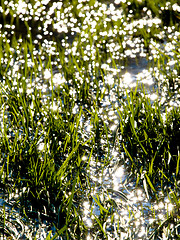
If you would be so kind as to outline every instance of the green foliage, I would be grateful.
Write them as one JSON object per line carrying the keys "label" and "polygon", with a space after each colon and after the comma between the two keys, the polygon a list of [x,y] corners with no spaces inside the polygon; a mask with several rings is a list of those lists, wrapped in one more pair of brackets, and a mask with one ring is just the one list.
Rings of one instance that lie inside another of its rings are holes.
{"label": "green foliage", "polygon": [[[115,165],[122,164],[128,173],[128,178],[121,184],[126,191],[130,183],[142,188],[148,200],[160,200],[159,191],[169,198],[169,202],[176,206],[163,221],[155,220],[157,225],[150,224],[146,231],[150,239],[161,237],[163,228],[177,237],[178,232],[171,229],[172,223],[176,230],[179,225],[179,173],[180,157],[179,153],[180,139],[180,109],[178,105],[179,93],[179,80],[177,76],[180,72],[178,30],[179,13],[171,7],[178,1],[172,1],[167,5],[166,1],[141,1],[133,0],[116,4],[114,9],[121,9],[117,16],[112,16],[113,5],[108,1],[83,1],[81,5],[77,0],[59,2],[61,7],[56,6],[57,1],[50,1],[43,10],[39,19],[35,8],[44,6],[42,2],[37,6],[34,0],[27,1],[32,8],[31,15],[28,9],[22,14],[16,14],[18,1],[12,1],[5,6],[2,0],[0,18],[2,20],[0,44],[0,166],[0,200],[4,200],[0,209],[0,237],[18,238],[17,232],[23,236],[24,224],[34,226],[33,238],[38,240],[37,227],[31,223],[47,221],[56,231],[47,229],[47,239],[85,239],[90,231],[95,239],[109,239],[108,225],[113,237],[122,238],[125,232],[127,239],[137,239],[135,222],[138,209],[128,199],[128,194],[104,185],[104,174]],[[145,51],[147,59],[156,50],[156,54],[150,63],[157,86],[156,90],[150,89],[158,96],[157,100],[152,101],[142,85],[132,89],[126,88],[121,84],[122,77],[121,66],[128,62],[130,57],[124,53],[130,51],[131,46],[126,43],[127,39],[134,41],[138,40]],[[146,23],[140,24],[142,19],[146,20],[146,12],[154,18],[158,17],[163,21],[157,26],[153,22],[150,27]],[[59,33],[55,22],[60,15],[63,19],[68,26],[66,33]],[[89,217],[93,219],[91,228],[86,224],[83,218],[85,200],[89,203]],[[164,51],[167,47],[161,38],[161,33],[172,49],[171,54]],[[72,22],[80,31],[69,36]],[[129,223],[122,213],[121,209],[128,209]],[[117,161],[114,165],[113,154],[118,148]],[[174,31],[173,40],[167,35],[167,31]],[[15,25],[14,33],[9,30],[9,26]],[[117,113],[114,119],[111,115],[111,110]],[[152,208],[151,216],[155,218],[156,213]],[[19,215],[14,217],[14,213],[17,208]],[[99,211],[99,215],[94,212],[96,207]],[[51,15],[44,14],[51,9]],[[119,125],[111,127],[118,120]],[[49,19],[54,19],[49,25]],[[13,2],[17,4],[12,8]],[[142,205],[142,215],[144,210]],[[166,99],[163,103],[162,98]]]}
{"label": "green foliage", "polygon": [[[161,171],[165,172],[166,178],[163,178],[163,186],[166,181],[171,182],[173,174],[177,174],[179,179],[179,173],[177,169],[179,168],[179,156],[180,134],[179,130],[180,122],[180,108],[174,109],[166,113],[161,113],[161,106],[156,100],[152,105],[150,102],[144,95],[138,95],[135,93],[131,92],[124,107],[124,111],[119,111],[117,108],[120,119],[120,130],[119,132],[122,137],[121,143],[124,147],[126,154],[127,162],[126,160],[127,167],[137,174],[141,174],[142,168],[148,175],[147,179],[152,190],[154,190],[153,184],[157,185],[161,178]],[[166,119],[162,119],[164,115]]]}

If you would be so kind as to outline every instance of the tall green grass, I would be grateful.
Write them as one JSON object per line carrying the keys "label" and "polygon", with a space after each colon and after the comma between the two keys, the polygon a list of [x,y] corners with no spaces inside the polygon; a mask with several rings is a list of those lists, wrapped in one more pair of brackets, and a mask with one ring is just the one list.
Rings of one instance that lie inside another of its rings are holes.
{"label": "tall green grass", "polygon": [[[90,173],[92,161],[96,165],[99,175],[112,164],[112,150],[118,146],[118,152],[125,155],[116,164],[123,164],[128,172],[128,180],[134,183],[137,187],[141,187],[149,200],[160,201],[160,190],[164,194],[175,207],[163,222],[155,220],[155,227],[150,224],[146,234],[151,239],[156,239],[162,235],[162,228],[166,229],[166,234],[178,237],[179,217],[179,180],[180,110],[177,104],[171,106],[171,101],[179,99],[179,84],[175,73],[179,73],[179,54],[177,41],[177,49],[173,50],[175,63],[172,67],[166,69],[166,62],[170,61],[171,57],[159,50],[159,57],[153,61],[154,73],[156,68],[165,76],[162,82],[155,76],[159,87],[158,96],[166,96],[167,101],[163,104],[160,98],[152,102],[145,89],[138,86],[135,90],[126,90],[121,87],[119,75],[115,79],[112,87],[105,80],[106,71],[101,68],[102,64],[111,58],[110,66],[117,70],[118,64],[123,62],[113,58],[113,54],[108,49],[108,45],[112,40],[120,45],[119,53],[125,52],[122,45],[125,36],[100,36],[102,30],[109,30],[115,26],[124,28],[125,24],[114,20],[108,23],[106,29],[102,23],[106,16],[101,17],[96,28],[96,34],[90,34],[90,25],[83,33],[89,35],[85,42],[81,36],[75,36],[79,56],[72,53],[66,54],[66,50],[57,39],[55,46],[57,55],[49,54],[39,41],[38,53],[37,46],[33,42],[33,35],[29,27],[31,23],[25,22],[26,30],[29,35],[22,40],[14,34],[10,40],[5,36],[0,38],[0,75],[1,79],[0,92],[0,115],[1,119],[0,136],[0,186],[4,200],[9,204],[14,201],[11,211],[4,207],[0,208],[0,236],[4,237],[17,236],[13,227],[21,232],[24,226],[30,224],[30,221],[39,222],[48,221],[56,230],[52,237],[52,230],[47,230],[47,239],[55,239],[60,236],[64,239],[85,239],[92,230],[94,239],[108,239],[109,233],[106,227],[109,223],[118,225],[116,235],[121,237],[123,232],[129,232],[128,237],[133,239],[137,237],[134,231],[132,222],[135,217],[135,209],[128,201],[124,193],[119,192],[119,197],[124,200],[122,206],[109,195],[116,192],[112,188],[104,189],[99,182],[92,181]],[[153,15],[164,19],[164,11],[159,11],[161,6],[165,6],[166,1],[142,2],[130,0],[130,4],[124,4],[120,5],[128,15],[130,9],[139,10],[131,17],[127,18],[123,15],[126,22],[142,17],[142,10],[145,6],[152,11]],[[117,112],[119,126],[113,131],[109,128],[113,121],[110,117],[105,117],[107,108],[102,106],[106,98],[113,90],[116,97],[117,104],[110,100],[110,108]],[[147,48],[158,31],[154,25],[149,33],[145,27],[138,32]],[[90,214],[93,220],[93,225],[90,229],[83,221],[83,200],[89,201],[91,206]],[[123,208],[127,208],[129,212],[129,227],[121,227],[121,215],[117,220],[115,216]],[[55,87],[53,86],[54,68],[52,61],[56,62],[57,67],[66,81]],[[169,7],[169,19],[162,23],[170,26],[177,23],[178,14]],[[71,1],[73,14],[83,25],[83,18],[79,18],[78,1]],[[87,43],[92,47],[96,46],[95,57],[90,55],[88,61],[84,60],[87,54],[86,49]],[[19,209],[19,222],[13,218],[13,209]],[[45,69],[51,72],[50,78],[45,79]],[[99,216],[92,211],[97,206],[100,212]],[[13,70],[19,61],[19,68],[16,74]],[[87,119],[92,127],[87,132]],[[65,9],[70,3],[65,0],[63,7]],[[101,194],[108,197],[108,201],[103,201]],[[10,21],[14,22],[13,13],[10,12]],[[96,1],[90,1],[87,5],[93,6]],[[8,22],[8,17],[3,14],[3,20]],[[170,229],[172,223],[175,230]],[[1,1],[1,7],[6,9]],[[33,7],[34,1],[30,1]]]}

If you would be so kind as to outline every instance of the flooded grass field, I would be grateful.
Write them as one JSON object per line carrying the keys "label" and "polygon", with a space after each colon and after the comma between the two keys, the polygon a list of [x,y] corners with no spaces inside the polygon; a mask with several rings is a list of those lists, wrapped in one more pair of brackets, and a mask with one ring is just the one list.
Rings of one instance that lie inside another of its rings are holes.
{"label": "flooded grass field", "polygon": [[1,0],[0,11],[0,239],[72,239],[93,240],[97,239],[138,240],[180,239],[180,57],[180,6],[178,0],[156,0],[152,1],[130,0],[99,1],[93,0],[75,0],[67,1],[43,0],[39,1],[29,0]]}

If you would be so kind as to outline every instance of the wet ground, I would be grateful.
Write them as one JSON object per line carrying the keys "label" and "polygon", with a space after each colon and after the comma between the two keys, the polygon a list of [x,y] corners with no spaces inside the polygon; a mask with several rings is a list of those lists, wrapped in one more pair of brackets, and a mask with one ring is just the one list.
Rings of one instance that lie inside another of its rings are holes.
{"label": "wet ground", "polygon": [[[93,198],[91,203],[86,199],[83,204],[83,220],[88,229],[88,240],[93,239],[93,233],[92,235],[94,220],[92,216],[91,209],[93,209],[93,214],[98,217],[100,214],[100,208],[95,199],[98,194],[102,202],[108,203],[109,198],[114,201],[115,209],[114,218],[121,222],[121,238],[118,238],[118,233],[116,232],[117,226],[113,225],[111,221],[111,215],[108,219],[105,227],[109,233],[109,239],[127,239],[127,227],[130,226],[134,231],[133,239],[148,239],[146,234],[150,223],[154,221],[152,207],[159,220],[163,220],[168,210],[171,210],[172,206],[167,196],[158,202],[152,200],[148,193],[144,192],[143,188],[136,188],[135,183],[129,178],[129,174],[123,165],[119,164],[120,163],[124,153],[119,154],[116,144],[110,147],[110,151],[111,165],[102,169],[93,158],[90,164],[90,170],[91,182],[93,191],[91,194]],[[141,88],[142,83],[146,93],[153,101],[158,98],[157,91],[159,87],[153,74],[152,61],[144,45],[140,48],[136,45],[132,45],[131,36],[129,35],[127,40],[129,40],[128,44],[124,40],[124,47],[125,51],[119,58],[116,65],[113,65],[111,59],[104,61],[101,67],[104,71],[104,81],[100,80],[98,85],[101,89],[106,88],[104,98],[100,101],[99,113],[110,128],[115,133],[118,127],[119,121],[116,107],[120,107],[117,98],[117,88],[121,88],[125,91],[135,90],[138,83],[138,92]],[[76,30],[73,24],[74,19],[71,20],[72,28],[65,19],[70,17],[67,10],[66,17],[62,17],[60,26],[58,26],[58,15],[55,19],[53,12],[53,8],[58,10],[58,3],[54,3],[52,9],[44,4],[41,7],[44,12],[42,16],[43,22],[37,14],[37,20],[27,19],[28,26],[32,29],[32,40],[36,47],[36,51],[39,52],[51,53],[54,62],[53,67],[53,78],[48,68],[44,71],[40,68],[40,75],[32,81],[35,84],[42,90],[44,102],[49,95],[50,78],[55,89],[66,81],[64,74],[61,70],[61,65],[54,48],[58,41],[67,53],[68,57],[68,51],[77,51],[76,46],[77,39],[74,37],[80,34],[82,42],[89,40],[84,29],[85,24],[78,28],[78,24],[76,24]],[[27,26],[23,19],[27,14],[18,14],[13,20],[11,15],[6,14],[6,20],[4,21],[2,14],[0,20],[2,25],[1,29],[5,30],[9,36],[9,41],[12,42],[12,37],[15,31],[17,37],[26,38],[28,33]],[[82,117],[80,122],[86,131],[85,136],[91,135],[91,124],[89,119]],[[113,15],[118,16],[117,8],[109,5],[103,5],[107,14],[110,19]],[[42,240],[46,233],[46,229],[48,222],[39,226],[39,230]],[[20,67],[15,67],[23,64],[20,56],[14,62],[14,76]],[[93,45],[91,50],[87,50],[87,57],[92,56],[97,44]],[[1,200],[0,204],[5,206],[9,211],[12,207]],[[149,19],[146,19],[146,24],[152,25],[152,18],[149,12]],[[110,50],[116,54],[115,45],[109,45]],[[93,101],[97,93],[92,91],[91,96]],[[78,113],[79,109],[78,103],[73,113]],[[56,110],[59,107],[55,105],[51,107]],[[91,15],[86,21],[90,21],[93,13]],[[50,19],[47,14],[51,10]],[[82,14],[86,13],[86,9],[83,9]],[[54,19],[54,27],[52,27],[52,21]],[[22,228],[21,223],[19,223],[19,228]],[[131,23],[129,23],[129,29],[131,29]],[[29,84],[29,90],[33,87]],[[179,100],[175,99],[177,105]],[[102,7],[99,2],[99,9]],[[41,44],[43,47],[38,49]],[[27,229],[20,231],[28,231]],[[29,80],[26,81],[30,84]],[[131,217],[128,216],[132,213]],[[72,49],[74,43],[74,49]]]}

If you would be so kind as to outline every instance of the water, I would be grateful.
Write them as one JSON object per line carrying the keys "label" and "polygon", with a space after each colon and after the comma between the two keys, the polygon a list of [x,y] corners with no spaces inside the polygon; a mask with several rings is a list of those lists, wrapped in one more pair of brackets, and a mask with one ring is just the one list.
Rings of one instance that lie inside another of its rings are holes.
{"label": "water", "polygon": [[[105,153],[105,157],[111,158],[111,164],[107,167],[102,167],[102,165],[97,163],[95,157],[90,161],[90,170],[89,174],[91,178],[92,192],[89,194],[93,197],[90,202],[88,198],[82,203],[82,218],[88,229],[88,233],[87,240],[95,239],[95,235],[97,226],[94,226],[95,221],[101,214],[101,207],[98,203],[97,197],[103,203],[109,214],[103,227],[107,231],[109,239],[126,239],[130,236],[134,239],[147,239],[147,232],[151,233],[153,229],[148,230],[150,224],[155,220],[164,221],[166,213],[171,211],[174,207],[167,197],[162,196],[162,201],[159,202],[153,201],[144,188],[137,188],[135,182],[129,177],[129,173],[121,163],[124,157],[123,152],[119,153],[116,143],[109,148],[110,153]],[[98,21],[93,23],[92,18],[100,16],[101,12],[106,12],[107,16],[106,24],[113,17],[119,19],[119,11],[111,5],[108,7],[99,3],[95,17],[94,12],[79,6],[80,14],[88,13],[83,24],[74,24],[75,20],[68,13],[71,9],[71,4],[65,15],[58,14],[54,19],[55,24],[50,17],[54,9],[61,8],[62,4],[54,3],[47,13],[42,16],[44,22],[43,27],[39,26],[36,34],[33,35],[33,40],[37,47],[37,54],[42,54],[42,66],[39,66],[39,76],[31,81],[27,79],[29,94],[33,92],[33,85],[40,89],[43,94],[42,98],[45,104],[47,97],[51,97],[49,87],[53,84],[54,91],[58,87],[66,82],[59,57],[55,50],[56,42],[51,39],[51,36],[58,38],[65,49],[67,57],[64,61],[68,61],[68,54],[73,51],[75,55],[77,51],[77,43],[73,38],[78,33],[81,37],[82,44],[89,41],[85,23],[89,22],[92,26],[98,24]],[[111,43],[107,46],[107,50],[112,52],[113,56],[117,61],[116,66],[112,63],[111,59],[107,59],[101,66],[104,71],[104,81],[99,80],[99,88],[105,92],[104,97],[101,101],[98,112],[111,131],[115,133],[119,124],[119,120],[117,112],[115,108],[120,107],[117,94],[117,87],[121,88],[121,91],[135,89],[138,83],[138,91],[140,91],[141,85],[143,83],[146,93],[153,101],[158,98],[157,91],[159,88],[156,83],[153,69],[149,67],[152,56],[148,55],[141,39],[137,38],[136,45],[132,45],[131,34],[125,31],[124,36],[123,46],[126,50],[121,56],[116,44]],[[80,120],[80,125],[86,130],[84,134],[87,139],[92,133],[91,119],[83,117]],[[16,77],[20,68],[23,64],[23,59],[20,58],[9,64],[14,66],[12,71],[7,72],[8,75]],[[97,44],[101,47],[101,43],[94,43],[94,45],[86,47],[86,54],[83,59],[85,62],[90,58],[93,60]],[[53,78],[51,75],[51,69],[44,65],[43,53],[52,54]],[[134,21],[134,26],[130,23],[126,26],[125,30],[130,31],[141,24],[152,25],[152,19],[149,15],[149,23],[147,18],[143,23]],[[38,224],[39,239],[47,236],[45,228],[50,224],[48,222]],[[112,38],[116,33],[117,27],[106,32],[100,34]],[[41,7],[36,2],[35,8],[44,10],[44,6],[50,1],[43,1]],[[55,100],[51,108],[56,112],[59,108],[58,103]],[[6,207],[9,211],[12,208],[5,202],[1,200],[0,205]],[[22,9],[18,4],[18,9],[21,13],[23,19],[23,12],[27,8],[26,3]],[[74,114],[78,114],[79,109],[78,103],[73,110]],[[96,92],[92,89],[92,102],[96,96]],[[38,42],[42,42],[43,49],[38,49]],[[89,67],[90,73],[94,67],[93,62]],[[76,77],[81,83],[81,76],[77,73]],[[29,61],[29,67],[33,67],[33,62]],[[43,145],[39,144],[39,150],[43,149]],[[39,15],[35,11],[36,17],[39,21]],[[62,36],[64,31],[67,42]],[[113,201],[114,207],[108,208]],[[152,41],[150,47],[156,47]],[[71,96],[76,97],[72,89]],[[179,104],[178,99],[172,104]],[[168,50],[174,48],[173,46],[168,46]],[[96,28],[91,27],[92,35],[94,30]],[[70,17],[70,22],[66,21],[67,17]],[[156,219],[153,215],[153,209],[155,211]],[[14,235],[18,238],[18,231]],[[154,56],[158,53],[154,50]],[[51,28],[52,24],[54,24],[54,29]],[[178,34],[172,33],[174,37]],[[157,71],[155,75],[161,74]],[[31,231],[26,228],[26,232]],[[16,85],[16,79],[13,84]],[[9,32],[10,36],[13,33]],[[6,64],[5,59],[3,64]],[[161,79],[163,83],[163,76]]]}

